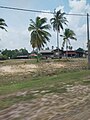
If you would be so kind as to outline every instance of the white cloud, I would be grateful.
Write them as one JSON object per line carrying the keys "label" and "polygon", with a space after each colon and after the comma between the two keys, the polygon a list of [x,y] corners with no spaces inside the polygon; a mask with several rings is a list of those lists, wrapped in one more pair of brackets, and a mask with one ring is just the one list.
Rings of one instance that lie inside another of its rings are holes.
{"label": "white cloud", "polygon": [[9,29],[8,27],[8,32],[5,32],[0,30],[0,39],[1,37],[0,45],[0,49],[7,49],[5,48],[10,49],[16,49],[25,48],[29,50],[30,52],[31,48],[31,47],[29,43],[29,35],[27,30],[22,30],[22,31],[15,29],[11,28],[13,29]]}
{"label": "white cloud", "polygon": [[69,0],[69,5],[71,8],[73,13],[74,12],[79,12],[80,13],[86,9],[86,0]]}
{"label": "white cloud", "polygon": [[[86,19],[86,17],[80,16],[74,16],[70,15],[72,16],[67,16],[67,18],[69,22],[69,26],[73,31],[74,29],[74,31],[76,34],[77,38],[77,42],[75,43],[76,42],[72,42],[72,43],[74,47],[75,48],[79,47],[83,47],[83,43],[84,45],[85,50],[86,48],[87,39],[86,41],[87,37],[87,33],[86,35],[87,32]],[[69,0],[69,5],[71,9],[70,10],[69,14],[74,14],[72,13],[81,14],[85,14],[90,12],[90,5],[89,3],[88,5],[86,0]]]}

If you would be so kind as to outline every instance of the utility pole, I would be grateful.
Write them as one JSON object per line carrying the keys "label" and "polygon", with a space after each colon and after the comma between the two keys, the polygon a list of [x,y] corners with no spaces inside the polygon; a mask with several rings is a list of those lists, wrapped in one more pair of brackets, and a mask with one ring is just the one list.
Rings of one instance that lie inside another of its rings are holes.
{"label": "utility pole", "polygon": [[88,68],[90,71],[90,45],[89,32],[89,14],[87,12],[87,35],[88,47]]}

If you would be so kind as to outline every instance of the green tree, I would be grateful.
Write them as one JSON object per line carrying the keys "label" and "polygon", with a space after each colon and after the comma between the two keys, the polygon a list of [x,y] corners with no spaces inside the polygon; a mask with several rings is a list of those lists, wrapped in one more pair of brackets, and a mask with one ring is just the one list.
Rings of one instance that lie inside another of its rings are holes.
{"label": "green tree", "polygon": [[46,45],[48,41],[49,42],[50,39],[48,38],[52,36],[51,35],[48,31],[50,29],[50,25],[48,24],[47,23],[47,19],[45,18],[36,17],[35,23],[31,18],[30,20],[30,24],[28,28],[28,32],[29,31],[31,36],[30,41],[31,44],[34,51],[34,48],[37,48],[39,51],[43,46],[44,48],[45,43]]}
{"label": "green tree", "polygon": [[61,34],[60,36],[63,37],[62,49],[63,47],[63,50],[66,44],[66,51],[68,51],[68,47],[69,49],[71,45],[70,40],[77,40],[75,36],[76,36],[76,35],[73,30],[71,30],[68,28],[66,28],[62,36]]}
{"label": "green tree", "polygon": [[0,18],[0,29],[5,29],[3,30],[7,31],[5,27],[7,27],[7,24],[6,24],[4,19]]}
{"label": "green tree", "polygon": [[2,54],[8,57],[12,58],[12,52],[13,51],[9,50],[6,49],[2,51]]}
{"label": "green tree", "polygon": [[57,48],[59,48],[59,37],[60,29],[64,30],[63,29],[63,24],[68,25],[66,23],[68,22],[66,18],[65,16],[64,18],[65,13],[63,11],[62,13],[60,9],[59,11],[55,12],[57,11],[54,11],[54,17],[50,19],[50,21],[53,26],[53,30],[55,31],[56,29],[57,33]]}
{"label": "green tree", "polygon": [[20,48],[22,49],[19,49],[18,53],[20,54],[18,55],[28,55],[28,51],[24,48]]}
{"label": "green tree", "polygon": [[2,55],[8,56],[6,57],[8,58],[12,58],[10,59],[17,58],[17,56],[24,55],[28,55],[28,51],[24,48],[25,49],[21,48],[19,51],[18,49],[12,50],[8,50],[6,49],[2,51]]}

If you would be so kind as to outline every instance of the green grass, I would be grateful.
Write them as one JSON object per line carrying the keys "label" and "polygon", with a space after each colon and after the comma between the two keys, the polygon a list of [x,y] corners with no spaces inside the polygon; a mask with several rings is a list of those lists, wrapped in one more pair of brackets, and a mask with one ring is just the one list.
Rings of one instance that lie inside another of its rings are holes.
{"label": "green grass", "polygon": [[[40,77],[32,79],[29,80],[25,82],[26,81],[19,83],[15,83],[1,86],[0,89],[0,94],[1,96],[6,94],[7,95],[13,93],[19,92],[22,91],[22,92],[25,91],[29,91],[34,90],[32,91],[38,90],[39,92],[38,91],[38,96],[39,96],[49,93],[56,93],[60,94],[66,92],[67,92],[66,85],[73,85],[77,83],[78,84],[84,84],[84,82],[86,86],[87,79],[85,83],[85,77],[90,76],[90,71],[88,70],[83,70],[81,71],[74,72],[62,73],[57,75],[49,76]],[[16,103],[27,101],[31,101],[29,100],[36,98],[34,95],[29,92],[26,96],[21,96],[23,95],[19,96],[11,96],[4,98],[0,100],[0,109],[3,109],[8,107]],[[40,92],[44,90],[49,90],[45,93],[42,93]],[[90,84],[90,80],[88,83]]]}
{"label": "green grass", "polygon": [[29,80],[25,81],[23,81],[20,83],[14,83],[6,85],[2,85],[0,88],[0,95],[11,93],[16,92],[20,90],[27,89],[42,89],[40,88],[47,89],[45,88],[49,89],[51,85],[52,86],[58,86],[58,87],[62,85],[62,83],[68,84],[72,84],[70,83],[74,84],[74,82],[78,82],[79,83],[83,82],[83,79],[88,76],[89,76],[90,72],[89,70],[84,70],[80,71],[72,72],[57,74],[59,75],[46,76],[29,79],[28,77]]}
{"label": "green grass", "polygon": [[[64,62],[68,64],[67,66],[68,66],[67,68],[57,69],[53,72],[50,73],[44,69],[37,71],[37,73],[29,74],[24,73],[22,74],[17,74],[11,75],[13,74],[0,75],[0,94],[1,98],[2,96],[4,97],[0,99],[0,109],[3,109],[8,107],[16,103],[27,101],[29,101],[38,97],[42,97],[45,94],[52,93],[59,94],[66,93],[67,91],[67,85],[75,85],[77,84],[90,85],[90,70],[83,70],[82,67],[85,66],[86,66],[86,61],[82,60],[81,61],[77,59],[73,59],[66,62],[66,60],[52,60],[55,62]],[[5,61],[0,61],[0,64],[3,65],[11,65],[28,64],[36,64],[40,65],[41,64],[36,62],[38,61],[34,60],[10,60]],[[28,93],[24,96],[22,95],[18,96],[14,95],[10,95],[11,94],[19,92],[25,92],[23,91],[28,91]],[[77,63],[80,62],[81,67],[76,68],[72,68],[71,64],[76,63]],[[36,91],[38,90],[37,96],[34,96],[36,95],[29,92],[31,91]],[[39,61],[42,62],[43,64],[48,61]],[[42,92],[42,91],[46,91],[47,92]],[[7,97],[8,94],[9,96]]]}

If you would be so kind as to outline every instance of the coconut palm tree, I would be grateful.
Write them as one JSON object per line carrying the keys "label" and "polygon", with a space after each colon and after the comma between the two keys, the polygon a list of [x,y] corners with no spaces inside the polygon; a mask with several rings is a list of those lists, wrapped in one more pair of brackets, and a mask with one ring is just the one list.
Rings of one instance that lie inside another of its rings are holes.
{"label": "coconut palm tree", "polygon": [[7,27],[7,24],[6,24],[4,19],[0,18],[0,29],[5,29],[3,30],[7,31],[5,27]]}
{"label": "coconut palm tree", "polygon": [[45,18],[36,17],[35,23],[31,18],[30,20],[30,24],[28,28],[28,32],[29,31],[31,36],[30,41],[31,44],[33,49],[36,48],[39,50],[43,47],[44,47],[45,43],[46,45],[48,41],[49,42],[50,39],[48,38],[52,36],[51,35],[48,31],[50,29],[50,25],[48,24],[47,23],[47,19]]}
{"label": "coconut palm tree", "polygon": [[59,35],[64,38],[63,39],[62,48],[64,49],[66,43],[66,51],[68,51],[68,49],[71,45],[70,40],[77,40],[75,36],[76,36],[76,35],[73,30],[71,30],[68,28],[66,28],[63,35]]}
{"label": "coconut palm tree", "polygon": [[63,29],[63,24],[68,25],[66,23],[68,22],[66,18],[65,16],[64,18],[65,13],[63,11],[62,13],[60,9],[59,11],[55,12],[57,11],[54,11],[54,17],[50,19],[50,21],[53,26],[53,30],[55,31],[56,29],[57,33],[57,48],[59,48],[59,37],[60,29],[64,30]]}

